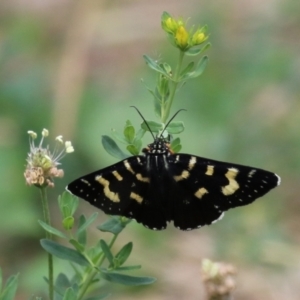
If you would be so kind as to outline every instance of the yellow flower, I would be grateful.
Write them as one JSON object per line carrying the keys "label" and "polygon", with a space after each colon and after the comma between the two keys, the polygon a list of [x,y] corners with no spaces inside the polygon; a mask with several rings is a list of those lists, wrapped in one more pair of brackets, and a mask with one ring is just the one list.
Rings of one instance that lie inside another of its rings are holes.
{"label": "yellow flower", "polygon": [[188,46],[189,34],[186,30],[184,26],[180,25],[182,26],[179,26],[176,32],[175,37],[176,43],[181,49],[185,49]]}
{"label": "yellow flower", "polygon": [[206,26],[202,28],[197,30],[193,35],[192,38],[191,42],[191,46],[199,45],[200,44],[204,42],[208,39],[208,37],[205,33],[206,29]]}
{"label": "yellow flower", "polygon": [[165,31],[169,33],[173,33],[177,31],[176,30],[178,26],[178,25],[175,19],[174,19],[170,17],[166,19],[163,23],[163,27]]}

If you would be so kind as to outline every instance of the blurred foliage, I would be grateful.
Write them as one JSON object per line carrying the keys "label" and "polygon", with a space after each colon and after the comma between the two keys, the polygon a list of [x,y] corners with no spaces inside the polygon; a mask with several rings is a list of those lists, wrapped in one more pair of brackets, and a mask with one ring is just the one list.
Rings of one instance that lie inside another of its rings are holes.
{"label": "blurred foliage", "polygon": [[[121,132],[125,123],[129,118],[137,129],[142,120],[129,105],[136,105],[147,118],[154,118],[151,96],[138,80],[142,77],[149,87],[156,80],[142,60],[142,54],[160,53],[156,58],[167,57],[170,64],[175,59],[160,27],[160,15],[165,9],[178,16],[192,16],[194,23],[208,24],[212,47],[209,52],[210,61],[202,76],[182,87],[175,100],[174,109],[187,109],[179,118],[185,122],[185,132],[180,136],[184,152],[215,159],[256,166],[276,172],[282,177],[282,186],[250,206],[227,212],[224,219],[215,225],[188,233],[170,228],[163,232],[152,232],[132,222],[127,231],[137,246],[135,254],[150,274],[158,278],[158,283],[148,290],[148,299],[183,299],[188,293],[193,300],[204,290],[200,285],[200,262],[203,257],[229,261],[237,267],[239,280],[236,295],[238,299],[257,299],[257,293],[265,299],[299,299],[299,222],[300,205],[298,193],[300,174],[300,144],[299,133],[300,95],[299,52],[300,4],[296,1],[243,2],[228,0],[223,3],[207,1],[199,2],[190,0],[183,2],[169,1],[169,8],[162,4],[143,1],[110,2],[106,1],[1,1],[0,8],[0,187],[1,194],[0,211],[0,264],[5,278],[20,271],[18,297],[23,300],[33,294],[42,295],[45,284],[39,275],[45,275],[41,264],[46,261],[38,242],[43,233],[37,222],[42,213],[37,190],[25,186],[24,173],[26,154],[29,149],[27,130],[39,132],[47,127],[54,135],[62,134],[74,143],[75,153],[64,160],[65,177],[53,189],[53,223],[58,210],[56,203],[57,194],[62,192],[67,183],[81,175],[117,162],[115,158],[109,156],[101,147],[101,135],[110,134],[112,127]],[[120,299],[135,299],[131,290],[120,288]],[[55,272],[67,267],[60,262],[56,261]],[[81,210],[92,212],[94,208],[81,203]],[[148,133],[143,140],[145,145],[153,139]],[[252,282],[248,286],[243,281]]]}

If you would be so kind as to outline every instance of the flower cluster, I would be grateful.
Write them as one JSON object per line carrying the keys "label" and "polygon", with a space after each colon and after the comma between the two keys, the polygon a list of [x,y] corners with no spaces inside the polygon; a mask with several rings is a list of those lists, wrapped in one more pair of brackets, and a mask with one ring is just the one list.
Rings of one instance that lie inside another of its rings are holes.
{"label": "flower cluster", "polygon": [[202,262],[202,275],[205,286],[209,299],[223,299],[223,296],[229,296],[232,292],[236,286],[234,276],[236,273],[236,269],[232,265],[224,263],[218,262],[213,262],[205,258]]}
{"label": "flower cluster", "polygon": [[63,177],[64,173],[62,169],[58,169],[59,161],[61,159],[65,156],[66,153],[70,153],[74,151],[74,149],[70,141],[63,142],[62,136],[56,137],[56,145],[52,153],[49,149],[49,146],[43,148],[43,142],[45,137],[49,136],[49,132],[47,129],[43,129],[42,133],[42,137],[38,146],[35,145],[34,141],[37,137],[36,133],[32,131],[28,131],[30,138],[30,152],[28,153],[26,170],[24,174],[26,181],[27,185],[34,185],[38,187],[47,186],[54,187],[53,178],[58,177]]}
{"label": "flower cluster", "polygon": [[197,46],[205,42],[209,38],[206,34],[207,27],[198,28],[195,32],[193,27],[188,33],[185,22],[181,19],[177,20],[173,18],[165,11],[162,16],[162,26],[163,30],[167,32],[169,35],[173,44],[179,48],[183,51],[187,51],[192,47]]}

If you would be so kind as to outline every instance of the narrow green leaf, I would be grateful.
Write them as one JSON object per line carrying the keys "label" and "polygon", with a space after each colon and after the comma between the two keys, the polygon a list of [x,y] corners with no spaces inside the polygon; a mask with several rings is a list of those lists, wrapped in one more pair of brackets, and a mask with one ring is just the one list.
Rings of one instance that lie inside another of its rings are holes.
{"label": "narrow green leaf", "polygon": [[103,232],[109,232],[116,235],[117,234],[119,234],[131,220],[127,220],[126,222],[122,221],[122,218],[118,217],[112,217],[105,222],[96,228]]}
{"label": "narrow green leaf", "polygon": [[184,123],[180,121],[176,122],[172,122],[168,125],[167,129],[168,133],[173,134],[177,134],[182,132],[183,130],[184,132]]}
{"label": "narrow green leaf", "polygon": [[71,261],[83,266],[90,266],[90,264],[88,260],[80,253],[72,249],[59,244],[51,240],[46,239],[42,239],[40,242],[42,247],[49,253],[57,257],[62,259]]}
{"label": "narrow green leaf", "polygon": [[101,272],[101,276],[108,281],[130,286],[135,286],[146,285],[154,283],[156,280],[155,278],[151,277],[139,277],[126,275],[112,272],[108,272],[104,270],[102,271]]}
{"label": "narrow green leaf", "polygon": [[84,215],[80,215],[78,223],[78,228],[76,232],[76,236],[79,243],[85,246],[87,242],[87,232],[85,228],[79,230],[86,222],[86,217]]}
{"label": "narrow green leaf", "polygon": [[5,286],[4,287],[3,291],[1,294],[1,300],[12,300],[16,297],[15,296],[17,290],[18,284],[18,278],[19,274],[11,276],[10,276],[6,282]]}
{"label": "narrow green leaf", "polygon": [[118,146],[113,139],[106,135],[103,135],[102,138],[102,144],[105,150],[111,155],[116,158],[121,159],[125,159],[129,157],[129,156],[122,151]]}
{"label": "narrow green leaf", "polygon": [[135,265],[133,266],[127,266],[119,267],[114,270],[118,271],[129,271],[134,270],[141,269],[141,265]]}
{"label": "narrow green leaf", "polygon": [[143,55],[143,57],[146,63],[149,67],[157,72],[158,72],[164,75],[169,78],[169,74],[163,69],[162,69],[158,63],[148,56],[147,55]]}
{"label": "narrow green leaf", "polygon": [[111,265],[113,265],[113,260],[114,258],[111,252],[109,247],[105,241],[101,239],[100,242],[101,247],[103,252]]}
{"label": "narrow green leaf", "polygon": [[120,251],[116,254],[115,259],[117,260],[118,266],[120,266],[124,264],[130,255],[132,251],[133,245],[133,244],[134,243],[130,242],[128,243],[122,247]]}
{"label": "narrow green leaf", "polygon": [[195,78],[201,75],[205,69],[207,65],[208,61],[208,57],[206,56],[204,56],[199,62],[195,68],[195,70],[186,74],[186,75],[181,78],[183,80],[190,78]]}
{"label": "narrow green leaf", "polygon": [[80,225],[77,231],[77,235],[78,234],[83,231],[93,223],[96,219],[98,215],[98,212],[94,212],[87,220]]}
{"label": "narrow green leaf", "polygon": [[184,75],[192,70],[194,66],[194,62],[190,62],[185,69],[181,72],[180,77],[184,76]]}
{"label": "narrow green leaf", "polygon": [[211,47],[211,43],[209,43],[205,44],[202,48],[192,48],[185,52],[186,55],[191,56],[195,56],[199,55],[210,48]]}
{"label": "narrow green leaf", "polygon": [[84,253],[85,249],[84,245],[83,245],[76,240],[75,239],[71,239],[70,238],[69,243],[73,245],[76,250],[81,253]]}
{"label": "narrow green leaf", "polygon": [[68,237],[65,234],[53,227],[40,220],[38,220],[39,223],[43,228],[44,229],[48,232],[52,234],[66,239]]}

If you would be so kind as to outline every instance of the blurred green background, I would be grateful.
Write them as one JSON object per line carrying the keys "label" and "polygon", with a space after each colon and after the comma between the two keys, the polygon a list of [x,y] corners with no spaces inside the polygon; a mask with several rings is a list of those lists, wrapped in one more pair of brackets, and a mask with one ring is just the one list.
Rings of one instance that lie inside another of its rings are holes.
{"label": "blurred green background", "polygon": [[[155,75],[145,64],[142,58],[143,53],[173,64],[177,53],[170,45],[160,27],[160,17],[164,9],[176,17],[191,18],[189,24],[208,24],[212,46],[208,53],[210,62],[203,75],[185,85],[178,94],[172,112],[182,108],[188,109],[176,118],[185,122],[186,129],[181,136],[184,152],[215,159],[259,167],[276,172],[282,177],[282,185],[271,193],[249,206],[228,211],[222,221],[212,226],[189,232],[180,232],[171,226],[164,232],[152,232],[133,222],[120,237],[120,243],[133,240],[134,248],[130,263],[143,265],[139,274],[158,277],[156,285],[145,288],[133,289],[121,286],[109,285],[103,287],[105,291],[113,291],[115,299],[205,299],[200,270],[201,259],[206,258],[231,263],[238,269],[236,299],[299,299],[300,289],[300,203],[299,199],[300,157],[299,121],[300,111],[300,1],[239,1],[235,0],[216,1],[176,0],[160,1],[135,1],[5,0],[0,2],[0,192],[0,261],[5,277],[21,272],[17,299],[27,299],[32,295],[42,295],[47,288],[41,276],[46,276],[46,257],[39,245],[39,239],[45,235],[36,221],[42,218],[38,189],[25,185],[23,174],[29,148],[27,130],[33,130],[40,133],[44,127],[50,130],[49,144],[60,133],[74,144],[75,152],[63,159],[64,179],[56,181],[55,189],[49,191],[53,223],[60,228],[60,217],[57,205],[57,195],[62,192],[66,184],[77,177],[117,162],[102,149],[101,135],[110,133],[111,127],[121,131],[128,118],[138,127],[142,120],[129,105],[136,105],[147,119],[154,119],[152,98],[141,82],[141,77],[151,88],[155,83]],[[79,211],[89,215],[96,209],[81,201]],[[66,267],[64,262],[56,260],[56,271]],[[101,211],[97,220],[98,224],[108,219]],[[96,240],[104,236],[95,229],[92,234]],[[152,141],[149,133],[144,139],[145,145]]]}

